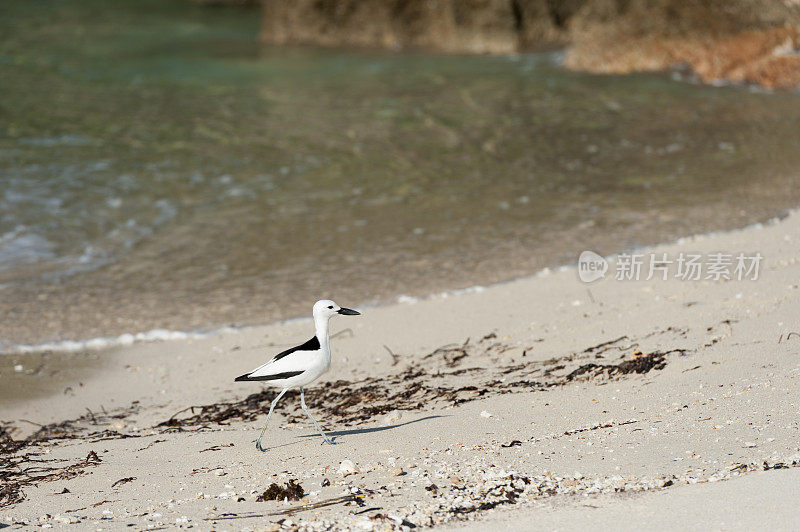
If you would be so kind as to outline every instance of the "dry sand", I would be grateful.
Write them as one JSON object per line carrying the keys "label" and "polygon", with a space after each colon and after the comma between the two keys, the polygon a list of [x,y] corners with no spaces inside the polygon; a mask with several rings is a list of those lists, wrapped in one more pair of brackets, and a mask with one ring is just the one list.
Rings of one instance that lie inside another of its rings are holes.
{"label": "dry sand", "polygon": [[[232,381],[282,348],[306,340],[312,329],[310,320],[296,320],[195,340],[148,343],[67,357],[86,374],[60,372],[65,356],[16,357],[13,363],[36,364],[34,375],[14,371],[8,363],[0,369],[0,386],[26,392],[24,401],[4,395],[0,418],[16,426],[15,439],[30,435],[42,424],[75,421],[41,430],[31,443],[5,456],[6,479],[24,482],[30,475],[57,475],[20,488],[25,500],[0,508],[0,523],[74,529],[126,530],[177,526],[220,530],[280,527],[386,529],[415,525],[473,529],[586,528],[798,528],[800,433],[797,416],[800,369],[800,215],[794,214],[778,223],[660,246],[647,252],[760,252],[764,257],[758,281],[619,281],[609,278],[586,286],[571,269],[470,292],[364,310],[360,318],[334,318],[332,371],[306,395],[310,407],[337,441],[326,447],[301,412],[296,394],[284,397],[265,440],[271,450],[260,454],[253,446],[272,392],[261,394],[259,385]],[[306,491],[300,502],[255,500],[273,483],[283,484],[295,478]],[[271,514],[347,496],[350,500],[282,515]],[[180,413],[172,425],[158,425],[189,406],[229,403]],[[356,473],[343,476],[341,463],[350,460]],[[346,294],[325,294],[350,307]]]}

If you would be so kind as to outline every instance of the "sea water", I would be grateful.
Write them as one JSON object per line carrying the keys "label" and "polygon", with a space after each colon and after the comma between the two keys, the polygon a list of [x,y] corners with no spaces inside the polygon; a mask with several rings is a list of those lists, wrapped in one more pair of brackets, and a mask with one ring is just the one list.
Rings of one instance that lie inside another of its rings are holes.
{"label": "sea water", "polygon": [[400,294],[413,296],[512,279],[549,266],[574,263],[585,248],[604,254],[700,232],[741,226],[767,219],[797,205],[800,194],[800,95],[795,92],[768,92],[745,86],[709,87],[665,74],[602,76],[567,71],[560,66],[560,54],[472,56],[262,47],[257,42],[259,11],[198,6],[184,0],[4,0],[0,7],[0,341],[6,346],[136,334],[154,329],[209,330],[307,314],[315,299],[331,298],[348,305],[389,300]]}

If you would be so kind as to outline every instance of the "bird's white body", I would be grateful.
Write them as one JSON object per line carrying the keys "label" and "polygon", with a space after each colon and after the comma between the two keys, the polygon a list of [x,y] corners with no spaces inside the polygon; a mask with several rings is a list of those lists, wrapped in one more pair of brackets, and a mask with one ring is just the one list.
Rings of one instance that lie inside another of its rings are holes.
{"label": "bird's white body", "polygon": [[268,368],[263,366],[250,374],[253,376],[258,376],[259,370],[283,372],[284,367],[286,369],[285,373],[290,373],[295,366],[300,365],[306,368],[304,372],[298,375],[292,377],[267,381],[264,383],[275,388],[286,389],[290,389],[304,387],[316,380],[330,368],[330,354],[328,349],[311,352],[301,352],[291,361],[280,360],[272,364]]}
{"label": "bird's white body", "polygon": [[340,307],[331,300],[320,300],[315,303],[313,310],[315,329],[315,336],[303,344],[277,354],[269,361],[250,372],[236,378],[235,381],[261,381],[270,386],[282,389],[276,398],[272,401],[266,423],[256,443],[257,448],[262,451],[261,440],[269,422],[273,409],[282,396],[290,389],[299,388],[301,393],[301,405],[322,435],[327,443],[332,443],[319,426],[305,405],[303,387],[314,381],[330,369],[331,361],[329,326],[329,319],[336,314],[351,315],[359,315],[356,311]]}
{"label": "bird's white body", "polygon": [[313,382],[329,370],[331,363],[331,358],[329,332],[329,322],[330,316],[315,316],[315,336],[319,343],[319,349],[311,350],[297,350],[286,356],[277,360],[273,359],[247,374],[255,380],[259,377],[285,373],[289,373],[303,369],[301,374],[289,378],[265,380],[264,383],[270,386],[283,389],[288,389],[304,387]]}

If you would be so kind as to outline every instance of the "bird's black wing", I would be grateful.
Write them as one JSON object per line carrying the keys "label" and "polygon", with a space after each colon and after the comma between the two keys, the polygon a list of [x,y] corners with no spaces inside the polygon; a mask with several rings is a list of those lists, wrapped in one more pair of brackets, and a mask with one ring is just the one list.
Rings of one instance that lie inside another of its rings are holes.
{"label": "bird's black wing", "polygon": [[299,375],[305,371],[291,371],[289,372],[285,372],[269,375],[260,376],[256,377],[251,377],[250,373],[242,375],[236,378],[235,381],[264,381],[284,379],[290,378]]}
{"label": "bird's black wing", "polygon": [[315,351],[321,349],[320,343],[316,335],[303,344],[286,350],[274,356],[269,362],[274,362],[279,360],[285,357],[294,352],[299,351]]}
{"label": "bird's black wing", "polygon": [[302,351],[316,351],[321,349],[321,345],[316,335],[302,344],[286,350],[276,355],[267,363],[247,373],[236,378],[235,381],[254,381],[259,380],[263,381],[270,380],[275,380],[289,378],[303,373],[303,371],[289,371],[268,375],[263,375],[255,377],[250,376],[268,365],[282,359],[287,356],[295,352]]}

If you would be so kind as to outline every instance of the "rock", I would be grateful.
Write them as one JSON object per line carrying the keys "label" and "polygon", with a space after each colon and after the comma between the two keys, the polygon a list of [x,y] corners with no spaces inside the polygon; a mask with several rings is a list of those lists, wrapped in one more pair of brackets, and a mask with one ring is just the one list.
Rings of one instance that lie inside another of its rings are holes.
{"label": "rock", "polygon": [[389,473],[391,476],[396,477],[404,475],[405,473],[403,469],[399,467],[395,467],[395,468],[390,469]]}
{"label": "rock", "polygon": [[[568,68],[604,73],[663,70],[684,64],[705,82],[717,82],[721,79],[756,83],[769,87],[794,87],[800,85],[800,32],[800,4],[795,0],[656,0],[632,2],[628,0],[517,0],[513,2],[497,0],[294,0],[264,0],[260,39],[267,44],[298,44],[331,47],[353,46],[386,48],[394,50],[411,48],[463,53],[511,53],[567,45],[565,63]],[[217,3],[249,3],[257,0],[193,0]]]}
{"label": "rock", "polygon": [[213,471],[216,476],[223,476],[227,473],[222,469],[220,468]]}
{"label": "rock", "polygon": [[123,429],[126,427],[126,423],[124,421],[120,420],[111,424],[109,427],[112,430],[118,431]]}
{"label": "rock", "polygon": [[259,4],[259,0],[190,0],[196,3],[201,4],[215,6],[225,6],[248,7],[257,7]]}
{"label": "rock", "polygon": [[621,4],[624,0],[589,1],[570,26],[572,43],[567,51],[565,63],[568,68],[604,73],[663,70],[679,65],[686,67],[704,82],[716,83],[720,80],[755,83],[774,88],[797,86],[800,82],[800,57],[793,53],[788,55],[785,50],[798,48],[800,37],[796,28],[800,18],[800,8],[778,0],[753,1],[747,0],[688,2],[681,0],[657,0],[632,4],[626,9],[615,9],[613,4]]}
{"label": "rock", "polygon": [[[320,46],[346,46],[377,47],[389,49],[429,49],[450,52],[485,53],[509,53],[518,50],[518,38],[515,26],[518,18],[511,2],[474,0],[408,0],[401,2],[390,0],[296,0],[292,2],[281,0],[264,0],[261,40],[269,44],[300,44]],[[533,3],[545,5],[545,0],[534,0]]]}
{"label": "rock", "polygon": [[354,463],[350,459],[345,459],[340,463],[339,474],[345,477],[351,475],[358,473],[358,471]]}

